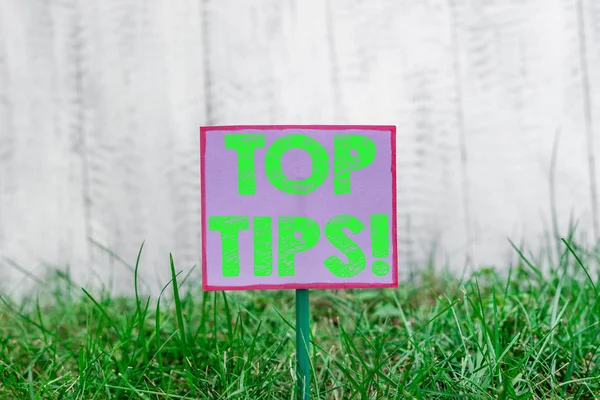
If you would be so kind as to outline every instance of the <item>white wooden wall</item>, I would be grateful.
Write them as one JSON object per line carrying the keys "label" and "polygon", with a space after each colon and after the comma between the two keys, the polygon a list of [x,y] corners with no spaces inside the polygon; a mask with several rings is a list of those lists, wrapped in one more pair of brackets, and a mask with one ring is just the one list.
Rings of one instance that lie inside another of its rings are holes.
{"label": "white wooden wall", "polygon": [[534,251],[544,245],[543,234],[565,234],[572,215],[590,241],[598,236],[599,226],[600,78],[600,0],[109,0],[0,0],[0,288],[12,293],[30,282],[20,268],[42,278],[49,268],[69,265],[76,279],[108,282],[113,276],[117,291],[131,288],[131,271],[87,240],[88,236],[133,264],[141,242],[147,241],[140,271],[148,284],[154,288],[169,281],[168,253],[173,252],[179,268],[187,270],[201,259],[200,243],[198,126],[209,124],[394,124],[398,126],[398,187],[401,266],[421,266],[435,241],[440,261],[449,260],[458,272],[468,259],[472,265],[493,264],[502,267],[514,253],[506,239],[525,240]]}

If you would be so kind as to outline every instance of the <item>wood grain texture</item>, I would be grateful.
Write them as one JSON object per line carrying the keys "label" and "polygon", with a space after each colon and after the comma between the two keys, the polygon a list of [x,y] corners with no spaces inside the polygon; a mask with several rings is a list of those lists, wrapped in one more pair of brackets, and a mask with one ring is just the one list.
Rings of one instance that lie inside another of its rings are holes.
{"label": "wood grain texture", "polygon": [[579,53],[579,68],[581,79],[582,103],[587,152],[588,174],[590,183],[591,209],[594,239],[598,240],[600,233],[600,212],[598,208],[599,193],[598,160],[600,153],[600,145],[598,137],[598,122],[600,118],[600,104],[599,100],[600,94],[600,46],[598,42],[598,37],[600,22],[600,8],[597,2],[578,0],[577,5],[577,18]]}
{"label": "wood grain texture", "polygon": [[[8,11],[7,7],[0,4],[0,256],[3,260],[6,256],[7,242],[9,233],[8,224],[8,203],[10,194],[14,191],[15,181],[16,176],[12,173],[12,160],[14,153],[15,140],[12,119],[12,100],[10,96],[10,78],[8,62],[8,50],[6,42],[7,35],[6,30],[7,25],[5,21],[8,17]],[[12,277],[10,269],[6,267],[5,263],[0,260],[0,289],[5,290],[7,284]]]}
{"label": "wood grain texture", "polygon": [[[173,252],[176,262],[187,269],[199,263],[199,182],[198,126],[203,123],[205,97],[203,75],[204,58],[201,19],[201,10],[196,1],[163,3],[158,7],[136,1],[100,2],[92,15],[99,21],[95,35],[96,56],[102,55],[94,63],[98,68],[95,74],[95,89],[100,100],[97,134],[90,135],[90,183],[92,224],[95,240],[132,266],[141,244],[146,242],[139,270],[146,286],[153,290],[169,280],[169,252]],[[97,247],[94,262],[96,270],[104,272],[102,279],[112,281],[117,292],[132,287],[132,270]]]}
{"label": "wood grain texture", "polygon": [[331,69],[327,44],[327,28],[324,2],[314,0],[301,2],[269,0],[242,2],[230,0],[209,2],[206,9],[208,83],[209,89],[211,124],[276,124],[333,123],[333,109]]}
{"label": "wood grain texture", "polygon": [[[594,153],[596,157],[600,157],[600,60],[600,3],[595,1],[589,1],[582,2],[583,15],[586,19],[584,26],[585,26],[584,36],[586,40],[586,49],[587,53],[585,58],[587,62],[588,70],[590,95],[589,102],[591,116],[590,123],[590,131],[591,135],[594,139]],[[600,182],[600,177],[598,174],[598,161],[596,161],[595,173],[597,182]]]}
{"label": "wood grain texture", "polygon": [[558,149],[554,168],[558,235],[566,235],[571,212],[581,220],[581,230],[592,233],[590,186],[586,173],[586,138],[581,126],[581,81],[572,75],[579,73],[575,15],[572,5],[557,1],[536,1],[501,3],[480,2],[479,6],[465,10],[463,37],[466,70],[465,115],[468,134],[469,158],[469,177],[474,218],[475,263],[507,264],[515,255],[508,244],[508,237],[517,243],[524,238],[533,251],[544,245],[544,233],[552,229],[550,178],[553,143],[558,132]]}
{"label": "wood grain texture", "polygon": [[337,71],[340,90],[339,122],[395,124],[398,130],[398,214],[400,263],[403,269],[421,266],[433,255],[435,261],[464,264],[466,239],[465,209],[462,203],[460,190],[462,183],[456,103],[458,92],[452,42],[453,19],[448,2],[434,1],[417,3],[409,1],[353,2],[332,2],[332,6],[335,50],[338,64]]}
{"label": "wood grain texture", "polygon": [[154,291],[169,280],[168,252],[173,252],[178,270],[188,271],[201,260],[200,239],[198,126],[216,124],[393,124],[398,126],[398,218],[401,274],[433,260],[456,271],[482,264],[504,268],[516,256],[507,239],[525,242],[534,253],[567,234],[571,217],[577,221],[581,239],[591,244],[598,234],[598,170],[600,105],[600,5],[595,0],[528,0],[524,1],[444,0],[334,0],[278,1],[194,0],[143,2],[135,0],[65,0],[31,1],[0,1],[0,290],[23,288],[33,282],[22,270],[43,278],[52,266],[70,265],[76,281],[110,285],[119,292],[132,289],[132,267],[142,241],[145,245],[140,268],[145,290]]}
{"label": "wood grain texture", "polygon": [[169,280],[168,253],[172,251],[179,270],[189,271],[192,267],[200,265],[201,255],[200,247],[201,237],[199,162],[199,125],[208,123],[208,110],[205,105],[209,103],[207,60],[209,56],[206,46],[206,26],[202,25],[211,4],[207,1],[202,2],[192,1],[165,3],[154,17],[167,23],[160,28],[163,33],[163,54],[156,52],[155,58],[164,57],[164,65],[168,78],[161,89],[166,94],[164,104],[155,110],[156,124],[160,124],[161,108],[166,107],[169,111],[169,118],[156,139],[155,146],[158,154],[163,153],[163,165],[153,173],[162,178],[155,182],[154,192],[163,192],[163,197],[155,205],[156,209],[168,211],[161,222],[159,214],[155,214],[155,220],[150,226],[163,226],[164,232],[157,232],[154,245],[158,248],[153,258],[155,266],[148,266],[153,270],[161,268],[156,280],[164,283]]}
{"label": "wood grain texture", "polygon": [[0,125],[2,129],[2,157],[0,161],[0,207],[3,211],[1,224],[3,232],[1,270],[10,277],[5,288],[10,293],[31,285],[33,281],[21,272],[26,271],[42,279],[54,267],[64,268],[68,263],[73,263],[76,276],[83,276],[88,259],[85,247],[83,201],[79,176],[82,170],[79,157],[75,149],[77,141],[76,116],[70,111],[75,100],[67,89],[64,78],[69,66],[64,64],[64,53],[55,50],[57,44],[66,45],[72,34],[68,29],[73,25],[64,17],[70,13],[69,4],[45,2],[40,3],[9,1],[2,4],[2,46],[5,56],[2,73],[5,77],[3,109]]}

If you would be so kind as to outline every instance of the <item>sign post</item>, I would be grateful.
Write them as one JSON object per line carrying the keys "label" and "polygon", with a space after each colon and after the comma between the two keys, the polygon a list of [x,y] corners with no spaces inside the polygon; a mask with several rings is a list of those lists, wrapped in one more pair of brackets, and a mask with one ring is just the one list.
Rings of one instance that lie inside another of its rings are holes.
{"label": "sign post", "polygon": [[310,397],[310,360],[309,356],[310,352],[310,328],[309,289],[296,289],[296,343],[298,386],[299,397],[303,400],[308,400]]}
{"label": "sign post", "polygon": [[310,399],[310,334],[309,289],[398,287],[397,256],[395,126],[284,125],[280,126],[216,126],[200,128],[200,148],[202,231],[202,283],[204,291],[227,290],[261,290],[296,289],[296,328],[298,395],[303,400]]}

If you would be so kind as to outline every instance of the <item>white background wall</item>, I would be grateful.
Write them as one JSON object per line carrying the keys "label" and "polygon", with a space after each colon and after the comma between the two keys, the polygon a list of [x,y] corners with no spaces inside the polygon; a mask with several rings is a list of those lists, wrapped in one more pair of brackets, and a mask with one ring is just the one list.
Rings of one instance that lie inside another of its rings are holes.
{"label": "white background wall", "polygon": [[525,239],[533,250],[542,247],[544,233],[565,235],[571,215],[579,221],[579,230],[593,240],[599,233],[598,196],[600,136],[600,0],[153,0],[0,0],[0,286],[12,293],[29,281],[19,267],[41,278],[51,268],[69,265],[78,280],[115,278],[118,291],[131,287],[131,272],[86,238],[90,237],[132,264],[142,241],[147,240],[140,270],[151,287],[169,281],[168,254],[173,251],[178,267],[186,271],[200,260],[200,243],[198,126],[217,124],[395,124],[398,128],[398,188],[401,266],[420,266],[436,241],[440,262],[447,258],[458,272],[468,259],[472,265],[493,264],[503,267],[514,253],[506,238]]}

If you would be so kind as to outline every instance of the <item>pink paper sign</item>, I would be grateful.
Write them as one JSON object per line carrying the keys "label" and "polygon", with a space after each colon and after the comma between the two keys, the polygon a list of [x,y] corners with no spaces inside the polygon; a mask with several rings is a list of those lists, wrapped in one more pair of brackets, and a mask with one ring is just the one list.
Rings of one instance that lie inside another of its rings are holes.
{"label": "pink paper sign", "polygon": [[298,126],[216,126],[200,128],[201,155],[203,290],[259,290],[268,289],[396,287],[398,283],[396,209],[395,126]]}

